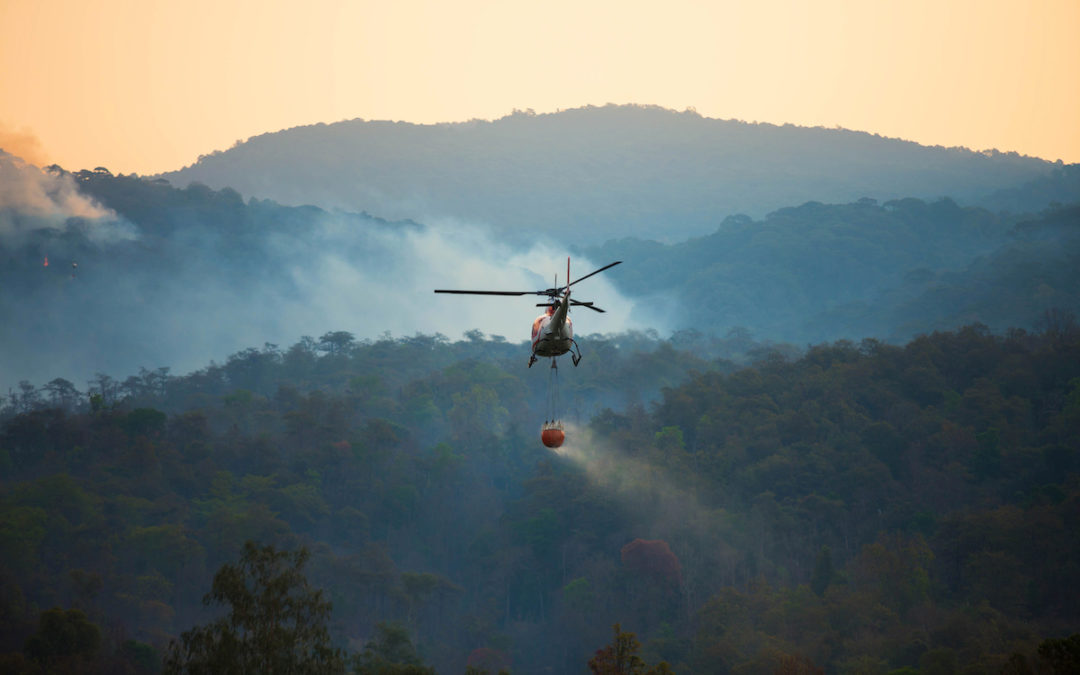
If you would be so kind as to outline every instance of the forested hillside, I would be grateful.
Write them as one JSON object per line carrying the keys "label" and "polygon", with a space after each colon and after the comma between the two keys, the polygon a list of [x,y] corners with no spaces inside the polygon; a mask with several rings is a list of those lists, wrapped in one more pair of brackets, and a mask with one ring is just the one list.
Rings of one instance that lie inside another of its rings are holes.
{"label": "forested hillside", "polygon": [[[248,200],[232,189],[213,190],[197,183],[180,190],[163,182],[113,175],[104,168],[70,174],[55,166],[45,173],[0,153],[6,189],[0,211],[0,309],[6,321],[0,322],[0,392],[26,378],[38,385],[58,377],[84,382],[98,371],[112,375],[162,367],[185,373],[254,344],[290,344],[304,334],[346,329],[362,338],[441,333],[454,339],[474,328],[515,342],[526,337],[533,307],[500,298],[479,301],[433,295],[432,288],[541,289],[565,265],[566,245],[543,237],[519,247],[467,226],[388,222],[374,216]],[[803,344],[871,336],[901,343],[920,333],[981,321],[997,332],[1016,326],[1031,330],[1048,309],[1080,312],[1080,223],[1075,203],[1034,214],[998,213],[944,199],[928,202],[911,198],[880,203],[867,199],[845,204],[809,203],[777,210],[760,221],[737,215],[722,220],[711,235],[673,244],[627,238],[573,250],[574,270],[591,269],[617,259],[625,262],[577,289],[609,312],[582,317],[577,330],[615,334],[632,330],[694,333],[713,339],[748,334],[756,340]],[[1043,194],[1030,185],[1013,196]]]}
{"label": "forested hillside", "polygon": [[952,330],[967,322],[981,322],[1000,332],[1012,327],[1033,328],[1048,309],[1080,310],[1080,207],[1058,205],[1034,216],[991,212],[979,207],[961,207],[949,198],[931,202],[908,198],[879,204],[867,198],[851,204],[808,203],[775,211],[759,222],[746,217],[728,217],[713,234],[673,245],[637,239],[614,240],[585,250],[591,257],[634,260],[616,279],[619,288],[636,297],[649,297],[656,304],[674,304],[673,326],[720,334],[737,327],[774,339],[805,343],[873,335],[899,343],[933,330]]}
{"label": "forested hillside", "polygon": [[[68,381],[27,387],[4,401],[0,437],[1,662],[28,669],[43,653],[41,613],[53,607],[82,609],[70,622],[100,626],[102,640],[66,657],[79,663],[152,672],[170,638],[211,617],[200,601],[216,568],[236,560],[246,539],[312,552],[307,578],[333,602],[331,632],[337,644],[358,652],[387,620],[406,630],[424,661],[442,673],[465,672],[467,663],[506,663],[514,673],[584,672],[588,658],[610,641],[613,623],[638,634],[646,663],[668,662],[677,673],[770,672],[797,666],[841,673],[990,672],[1047,665],[1038,646],[1074,633],[1080,617],[1080,330],[1071,316],[1054,315],[1041,332],[990,333],[983,325],[927,335],[897,347],[873,340],[820,344],[797,356],[775,349],[752,350],[746,368],[693,356],[673,344],[630,335],[624,344],[593,340],[590,360],[563,378],[570,399],[608,400],[612,408],[584,414],[557,455],[539,445],[533,397],[542,395],[545,374],[525,369],[519,348],[498,341],[422,338],[361,341],[337,331],[284,348],[249,349],[186,376],[151,370],[119,382],[101,376],[84,392]],[[657,382],[667,386],[655,406],[634,400]]]}
{"label": "forested hillside", "polygon": [[[367,214],[331,212],[313,207],[285,207],[268,201],[243,200],[237,192],[192,185],[183,190],[130,176],[115,176],[103,168],[71,174],[56,167],[44,172],[0,153],[0,170],[8,181],[0,198],[0,331],[0,392],[24,378],[41,384],[58,376],[82,382],[98,371],[114,375],[162,366],[184,373],[252,345],[293,343],[303,335],[346,329],[362,337],[443,333],[455,338],[474,328],[515,341],[526,338],[536,311],[530,304],[451,303],[431,292],[438,287],[547,288],[553,272],[566,267],[566,252],[541,245],[512,248],[466,228],[433,228],[406,221],[392,223]],[[604,278],[588,285],[609,313],[589,331],[619,332],[628,328],[631,303],[618,295]],[[576,258],[575,269],[590,262]]]}
{"label": "forested hillside", "polygon": [[[565,262],[565,242],[512,243],[458,222],[431,224],[243,198],[238,191],[90,171],[41,170],[0,152],[0,671],[157,673],[170,644],[222,615],[202,602],[218,573],[256,554],[304,562],[308,582],[328,599],[329,639],[355,672],[585,672],[640,641],[640,658],[663,672],[997,673],[1064,672],[1078,643],[1080,561],[1080,212],[1074,199],[1029,213],[964,205],[952,198],[814,202],[715,221],[711,234],[673,243],[625,237],[571,251],[576,266],[624,262],[574,289],[609,312],[573,314],[584,361],[561,369],[559,395],[569,441],[555,453],[536,439],[556,374],[546,367],[528,369],[524,334],[537,308],[433,294],[432,288],[540,289]],[[1072,192],[1076,167],[997,193],[999,204],[1034,204]],[[667,111],[605,110],[609,113],[669,115]]]}
{"label": "forested hillside", "polygon": [[1043,181],[1045,201],[1024,199],[1032,193],[996,196],[995,204],[1020,213],[1040,210],[1053,201],[1067,202],[1051,176],[1057,165],[1017,154],[934,147],[854,131],[709,119],[692,111],[678,112],[657,107],[608,105],[541,114],[521,111],[498,120],[433,125],[357,120],[300,127],[238,141],[234,147],[204,156],[193,166],[161,175],[182,189],[194,181],[219,189],[230,186],[247,196],[295,205],[310,204],[432,223],[448,220],[488,226],[505,236],[528,242],[540,234],[569,238],[586,245],[628,236],[674,242],[712,232],[725,217],[742,213],[757,219],[776,209],[812,201],[845,203],[868,197],[882,202],[911,197],[932,201],[948,195],[965,206],[1031,181]]}

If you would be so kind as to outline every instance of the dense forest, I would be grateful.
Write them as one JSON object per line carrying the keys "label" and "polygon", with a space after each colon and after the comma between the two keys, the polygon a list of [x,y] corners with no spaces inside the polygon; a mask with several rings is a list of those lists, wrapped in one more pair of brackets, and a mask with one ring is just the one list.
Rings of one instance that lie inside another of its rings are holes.
{"label": "dense forest", "polygon": [[[433,288],[545,289],[565,263],[564,250],[543,239],[521,248],[459,223],[445,227],[307,207],[290,207],[196,184],[182,188],[98,169],[69,173],[58,167],[42,172],[0,152],[0,174],[6,183],[0,206],[0,335],[0,392],[25,378],[40,384],[57,377],[83,381],[97,372],[117,374],[164,366],[185,373],[253,345],[294,343],[301,335],[346,330],[363,337],[443,333],[456,338],[474,327],[515,341],[524,338],[533,315],[531,306],[452,300],[431,294]],[[737,215],[716,221],[713,234],[670,245],[648,240],[648,232],[627,231],[626,237],[572,250],[575,271],[617,260],[627,262],[579,288],[608,311],[608,315],[583,317],[582,331],[612,333],[653,328],[665,334],[682,331],[723,338],[733,333],[799,345],[872,336],[900,344],[919,334],[979,322],[1000,333],[1014,326],[1030,330],[1049,308],[1080,313],[1080,187],[1080,166],[1057,169],[1056,178],[1014,189],[1008,199],[1035,203],[1052,195],[1051,183],[1074,197],[1068,206],[1046,204],[1033,214],[992,211],[943,199],[861,200],[844,204],[811,203],[780,209],[759,220]]]}
{"label": "dense forest", "polygon": [[[752,216],[718,214],[719,202],[628,182],[607,194],[633,217],[599,206],[570,251],[577,267],[625,261],[574,290],[609,311],[573,317],[584,360],[578,368],[527,368],[528,344],[519,341],[537,309],[433,295],[432,288],[545,289],[566,262],[565,243],[519,241],[521,223],[506,221],[503,236],[464,221],[420,222],[243,197],[237,190],[87,170],[39,169],[0,153],[0,672],[217,673],[213,644],[236,656],[234,631],[257,623],[262,646],[232,660],[250,670],[375,673],[842,673],[847,674],[1076,673],[1080,650],[1080,168],[1009,156],[927,148],[846,132],[732,124],[656,109],[610,107],[437,128],[390,125],[424,149],[431,134],[455,136],[444,151],[474,134],[575,137],[616,116],[626,125],[678,121],[649,153],[714,132],[713,144],[737,155],[784,137],[788,151],[815,157],[813,176],[837,173],[874,145],[916,164],[932,156],[937,187],[955,173],[966,181],[953,197],[854,194],[824,204],[772,186],[788,206]],[[192,169],[223,166],[298,135],[312,148],[328,129],[308,128],[243,144]],[[712,187],[731,177],[697,156],[685,167],[652,163],[653,173]],[[566,425],[567,443],[552,451],[537,439],[544,408]],[[544,208],[522,208],[512,191],[487,206],[540,218]],[[605,163],[639,153],[608,134]],[[338,130],[390,140],[384,126],[348,123]],[[311,657],[302,668],[269,666],[283,652]],[[820,135],[836,141],[830,155],[813,152]],[[392,179],[407,158],[376,166]],[[604,223],[619,222],[618,237],[603,241]],[[563,215],[586,207],[567,196]],[[535,207],[545,199],[527,183]]]}
{"label": "dense forest", "polygon": [[[1063,672],[1080,614],[1080,330],[1071,314],[1050,312],[1037,331],[992,332],[980,324],[922,336],[900,347],[873,340],[825,343],[799,351],[766,345],[744,350],[741,364],[640,335],[590,339],[590,360],[564,376],[564,396],[604,406],[569,419],[568,443],[556,453],[539,445],[535,410],[548,374],[525,369],[520,346],[475,335],[457,343],[438,337],[361,340],[342,330],[280,348],[249,349],[184,376],[149,369],[121,381],[100,374],[83,389],[60,378],[37,388],[28,382],[1,402],[0,650],[6,670],[30,672],[39,664],[115,672],[156,672],[170,640],[216,615],[201,602],[216,571],[238,560],[248,539],[309,555],[306,577],[332,604],[328,631],[339,649],[359,654],[396,634],[423,665],[444,673],[506,668],[516,673],[581,672],[611,640],[612,624],[637,635],[643,663],[667,663],[674,672],[984,673]],[[59,626],[97,637],[64,649],[46,639]],[[646,388],[665,382],[655,399]]]}
{"label": "dense forest", "polygon": [[[880,204],[867,198],[851,204],[808,203],[775,211],[759,222],[744,216],[729,216],[711,235],[671,245],[629,237],[585,249],[594,259],[630,259],[635,263],[618,274],[617,287],[636,297],[652,297],[655,303],[673,305],[671,321],[676,327],[720,334],[739,326],[756,334],[803,344],[872,335],[894,342],[905,342],[919,334],[956,328],[963,323],[980,322],[999,332],[1015,326],[1029,328],[1048,310],[1055,308],[1080,313],[1080,204],[1056,204],[1037,214],[1021,215],[960,206],[948,198],[930,202],[910,198]],[[1080,165],[1062,171],[1080,179]]]}

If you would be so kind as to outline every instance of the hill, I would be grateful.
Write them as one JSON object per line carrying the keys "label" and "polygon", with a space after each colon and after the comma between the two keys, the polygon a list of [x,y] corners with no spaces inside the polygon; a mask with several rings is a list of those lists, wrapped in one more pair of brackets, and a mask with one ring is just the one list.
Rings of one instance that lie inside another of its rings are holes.
{"label": "hill", "polygon": [[[455,673],[483,657],[520,673],[574,672],[610,639],[613,622],[639,634],[647,662],[668,661],[677,672],[1033,672],[1050,672],[1046,654],[1075,646],[1078,616],[1080,499],[1080,332],[1075,321],[1080,213],[1073,204],[1019,216],[942,199],[803,203],[761,217],[727,217],[711,234],[674,244],[623,238],[585,250],[588,255],[626,257],[603,290],[613,321],[623,288],[640,306],[625,314],[638,329],[660,325],[648,311],[671,310],[681,329],[665,340],[646,331],[582,337],[586,360],[562,382],[569,443],[552,454],[535,439],[552,371],[526,370],[523,345],[468,329],[518,320],[503,308],[447,311],[463,340],[428,333],[394,338],[386,327],[433,314],[431,274],[513,288],[541,288],[551,281],[529,270],[549,249],[513,247],[459,226],[434,226],[241,197],[238,191],[55,168],[43,172],[0,153],[0,317],[0,368],[0,569],[0,670],[153,672],[169,639],[212,616],[200,602],[215,569],[234,560],[247,539],[310,553],[309,578],[333,603],[332,639],[354,653],[379,631],[417,642],[409,657]],[[884,337],[948,326],[971,317],[989,321],[888,343],[878,339],[826,341],[803,349],[751,339],[748,327],[771,337],[860,331]],[[1037,181],[1004,197],[1016,202],[1051,185]],[[191,372],[175,375],[160,359],[181,355]],[[65,625],[88,640],[60,642]],[[207,351],[231,355],[207,365]]]}
{"label": "hill", "polygon": [[0,663],[17,673],[20,662],[49,656],[27,638],[48,632],[47,608],[77,608],[108,635],[87,663],[138,663],[148,673],[170,639],[214,614],[199,602],[219,565],[235,560],[245,540],[312,552],[308,578],[333,602],[334,643],[358,649],[382,621],[394,621],[438,672],[461,672],[476,653],[495,654],[516,673],[576,672],[610,637],[613,622],[639,634],[648,662],[668,661],[677,673],[774,672],[791,660],[831,672],[1001,672],[1007,663],[1036,664],[1044,639],[1068,636],[1080,619],[1080,456],[1080,331],[1074,323],[1038,333],[1015,330],[999,337],[978,326],[925,336],[897,348],[873,340],[817,345],[795,359],[767,349],[747,368],[705,363],[668,345],[650,354],[603,344],[604,362],[574,370],[575,397],[597,391],[612,399],[644,383],[668,385],[651,411],[631,402],[583,417],[558,455],[537,441],[536,377],[504,343],[414,338],[364,343],[333,334],[280,349],[249,349],[180,378],[160,373],[92,386],[88,398],[56,383],[0,405]]}
{"label": "hill", "polygon": [[[565,251],[535,242],[517,246],[458,224],[429,225],[311,207],[287,207],[268,200],[244,199],[231,187],[216,191],[196,182],[181,191],[164,182],[110,174],[106,169],[69,174],[58,168],[44,172],[0,154],[8,191],[0,213],[0,309],[7,320],[0,325],[0,390],[26,379],[41,383],[60,376],[84,381],[99,373],[111,374],[169,367],[180,373],[253,344],[293,342],[309,330],[318,335],[339,328],[365,339],[420,333],[456,336],[478,329],[519,342],[535,315],[533,304],[490,298],[481,301],[434,295],[434,287],[544,289],[565,262]],[[929,202],[911,198],[879,203],[869,199],[843,204],[810,203],[779,209],[759,221],[743,216],[725,218],[712,234],[672,244],[624,238],[573,251],[575,269],[586,270],[616,259],[626,262],[577,289],[609,312],[579,317],[578,332],[681,331],[697,343],[747,332],[759,341],[801,344],[874,336],[895,341],[977,320],[999,331],[1010,327],[1035,328],[1047,311],[1080,312],[1080,283],[1076,275],[1078,211],[1065,206],[1036,215],[997,213],[943,199]]]}
{"label": "hill", "polygon": [[994,213],[979,207],[962,207],[950,199],[927,202],[911,198],[879,203],[868,199],[846,204],[809,203],[775,211],[758,222],[747,217],[728,217],[713,234],[673,244],[622,238],[584,249],[591,258],[631,260],[613,280],[626,294],[672,310],[671,326],[720,335],[737,328],[752,334],[800,344],[874,336],[903,343],[920,333],[954,329],[966,323],[981,322],[999,331],[1012,327],[1034,328],[1048,311],[1080,312],[1080,208],[1062,206],[1031,217]]}
{"label": "hill", "polygon": [[[553,237],[591,244],[608,238],[633,236],[670,242],[711,232],[729,215],[746,214],[757,219],[776,209],[810,201],[841,203],[868,197],[882,202],[907,197],[933,200],[947,195],[963,204],[1049,176],[1056,165],[1035,158],[920,145],[861,132],[711,119],[654,107],[608,105],[537,115],[522,111],[498,120],[432,125],[356,120],[308,126],[253,137],[227,150],[204,156],[194,165],[161,176],[182,188],[192,181],[286,204],[309,204],[431,223],[447,219],[488,226],[519,239]],[[1001,194],[1000,204],[1018,203]]]}
{"label": "hill", "polygon": [[[549,273],[565,265],[565,253],[535,246],[511,248],[470,229],[432,228],[409,221],[390,222],[367,214],[331,212],[315,207],[288,207],[266,200],[244,200],[232,189],[216,191],[196,183],[180,191],[164,183],[111,174],[105,169],[70,174],[57,167],[45,172],[0,152],[0,169],[8,180],[0,200],[0,352],[0,391],[25,378],[40,383],[59,376],[84,381],[98,372],[110,374],[165,367],[184,372],[253,344],[293,342],[309,331],[319,335],[338,327],[372,340],[386,334],[443,333],[455,338],[477,328],[515,341],[526,339],[537,310],[529,303],[449,302],[431,291],[438,287],[544,288],[552,282]],[[604,278],[588,284],[608,312],[593,330],[620,331],[629,327],[630,303],[619,297]]]}

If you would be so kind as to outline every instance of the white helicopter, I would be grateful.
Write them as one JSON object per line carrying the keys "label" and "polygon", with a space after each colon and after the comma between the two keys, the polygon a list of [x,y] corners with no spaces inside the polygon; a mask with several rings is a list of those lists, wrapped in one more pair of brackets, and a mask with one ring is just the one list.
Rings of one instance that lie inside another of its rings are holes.
{"label": "white helicopter", "polygon": [[[513,296],[534,295],[547,296],[549,301],[537,304],[538,307],[546,307],[547,311],[535,319],[532,326],[532,346],[528,366],[530,367],[541,357],[555,358],[570,351],[573,364],[577,366],[581,359],[580,349],[574,341],[572,323],[568,315],[571,306],[579,306],[603,313],[605,310],[595,306],[593,302],[583,302],[570,298],[570,287],[594,275],[620,264],[623,261],[615,261],[561,287],[556,286],[548,289],[535,291],[492,291],[436,289],[434,293]],[[570,278],[570,258],[567,260],[567,279]],[[552,366],[556,367],[553,359]]]}

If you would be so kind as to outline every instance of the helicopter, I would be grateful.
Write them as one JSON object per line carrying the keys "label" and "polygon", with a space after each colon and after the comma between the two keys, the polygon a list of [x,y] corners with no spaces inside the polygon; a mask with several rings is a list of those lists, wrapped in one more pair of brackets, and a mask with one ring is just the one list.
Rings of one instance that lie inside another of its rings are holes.
{"label": "helicopter", "polygon": [[[532,326],[531,354],[528,363],[529,368],[541,357],[552,357],[552,368],[556,367],[554,359],[569,352],[575,368],[582,358],[580,349],[573,338],[572,323],[568,315],[571,306],[581,306],[600,313],[606,312],[590,301],[585,302],[570,298],[570,287],[586,279],[622,263],[618,260],[604,266],[561,287],[557,286],[557,274],[554,286],[545,290],[529,291],[500,291],[436,289],[435,293],[479,295],[518,296],[530,295],[547,296],[547,302],[537,303],[536,307],[547,307],[546,312],[535,319]],[[570,258],[567,262],[567,279],[570,279]]]}

